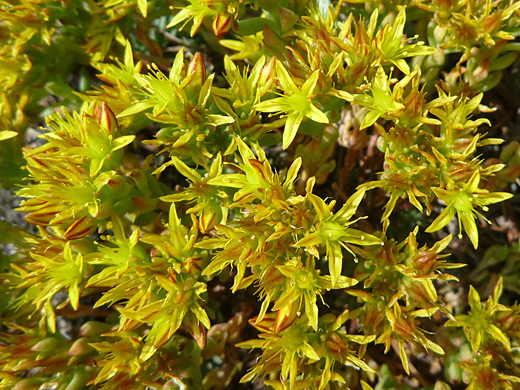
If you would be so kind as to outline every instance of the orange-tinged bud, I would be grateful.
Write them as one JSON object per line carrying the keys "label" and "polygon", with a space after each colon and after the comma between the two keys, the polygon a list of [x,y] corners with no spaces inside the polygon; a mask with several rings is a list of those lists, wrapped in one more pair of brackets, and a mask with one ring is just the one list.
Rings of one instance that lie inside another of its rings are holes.
{"label": "orange-tinged bud", "polygon": [[189,331],[192,336],[197,343],[201,350],[205,349],[207,337],[207,331],[203,324],[194,316],[190,315],[185,320],[185,324]]}
{"label": "orange-tinged bud", "polygon": [[158,202],[156,198],[136,197],[132,197],[132,201],[135,207],[138,212],[144,213],[155,210],[157,206],[157,202]]}
{"label": "orange-tinged bud", "polygon": [[199,274],[202,270],[202,258],[200,257],[191,256],[185,261],[184,265],[186,269],[189,274]]}
{"label": "orange-tinged bud", "polygon": [[260,72],[260,76],[258,82],[258,88],[259,96],[265,95],[269,90],[273,82],[275,75],[276,57],[272,57],[264,66]]}
{"label": "orange-tinged bud", "polygon": [[193,85],[202,86],[205,81],[205,67],[203,59],[201,53],[198,51],[188,65],[187,69],[187,73],[186,80],[184,83],[186,85]]}
{"label": "orange-tinged bud", "polygon": [[279,50],[284,48],[285,44],[281,41],[273,30],[266,24],[264,24],[263,32],[265,45],[271,48],[279,49]]}
{"label": "orange-tinged bud", "polygon": [[86,337],[95,335],[99,335],[102,333],[109,331],[112,327],[112,325],[98,321],[89,321],[84,324],[80,328],[78,336],[81,337]]}
{"label": "orange-tinged bud", "polygon": [[53,337],[48,337],[41,340],[34,345],[31,349],[33,351],[44,352],[48,352],[53,350],[57,347],[58,343],[57,339]]}
{"label": "orange-tinged bud", "polygon": [[417,270],[421,271],[421,273],[426,274],[430,271],[435,264],[438,258],[438,256],[435,252],[431,251],[419,251],[416,255],[414,259],[414,265]]}
{"label": "orange-tinged bud", "polygon": [[279,13],[282,30],[282,32],[286,32],[292,29],[295,24],[298,20],[298,16],[291,10],[286,8],[280,7],[279,9]]}
{"label": "orange-tinged bud", "polygon": [[517,161],[513,161],[513,163],[517,163],[516,162],[520,163],[520,143],[517,141],[512,141],[507,145],[505,146],[500,154],[500,159],[502,163],[509,163],[515,156]]}
{"label": "orange-tinged bud", "polygon": [[199,226],[201,233],[206,234],[214,228],[215,223],[219,223],[222,217],[222,212],[219,206],[213,208],[211,204],[206,207],[202,209],[199,218]]}
{"label": "orange-tinged bud", "polygon": [[328,352],[340,356],[343,351],[347,350],[348,346],[343,339],[341,339],[339,335],[335,333],[330,333],[330,335],[326,342],[325,341],[325,345],[327,348]]}
{"label": "orange-tinged bud", "polygon": [[290,303],[290,304],[282,308],[276,312],[276,317],[274,331],[276,332],[280,332],[289,327],[297,318],[297,310],[294,303]]}
{"label": "orange-tinged bud", "polygon": [[213,19],[213,23],[212,28],[215,35],[221,35],[226,34],[231,31],[232,28],[234,23],[234,19],[233,15],[227,14],[228,13],[224,14],[217,14],[215,18]]}
{"label": "orange-tinged bud", "polygon": [[118,195],[122,195],[120,194],[125,187],[125,179],[120,175],[116,175],[114,176],[108,180],[107,184],[106,184],[110,190]]}
{"label": "orange-tinged bud", "polygon": [[506,181],[511,183],[516,181],[520,175],[520,165],[516,165],[508,167],[507,167],[502,170],[496,174],[499,178]]}
{"label": "orange-tinged bud", "polygon": [[473,72],[469,75],[471,82],[475,83],[476,84],[481,82],[487,78],[489,74],[489,59],[484,59]]}
{"label": "orange-tinged bud", "polygon": [[116,118],[115,114],[113,112],[104,101],[99,105],[97,106],[94,112],[94,117],[103,129],[107,130],[109,134],[117,134],[119,129],[119,125]]}
{"label": "orange-tinged bud", "polygon": [[482,31],[490,32],[490,33],[495,31],[499,29],[502,21],[502,14],[499,12],[495,12],[491,13],[483,20],[481,25]]}
{"label": "orange-tinged bud", "polygon": [[468,180],[474,172],[474,168],[463,163],[453,163],[449,168],[449,174],[452,179],[460,182],[464,182]]}
{"label": "orange-tinged bud", "polygon": [[271,332],[274,326],[275,322],[276,313],[267,313],[261,321],[258,321],[258,316],[257,316],[250,318],[248,322],[254,327],[261,332]]}
{"label": "orange-tinged bud", "polygon": [[87,339],[83,337],[76,340],[71,347],[68,352],[68,355],[74,356],[78,356],[85,355],[93,351],[93,349],[88,343]]}
{"label": "orange-tinged bud", "polygon": [[113,202],[109,200],[99,204],[89,204],[88,209],[90,215],[95,218],[102,219],[109,217],[113,210]]}
{"label": "orange-tinged bud", "polygon": [[84,216],[73,223],[69,227],[64,234],[64,238],[67,240],[72,240],[84,237],[85,236],[94,232],[96,227],[94,225],[94,220],[90,217]]}
{"label": "orange-tinged bud", "polygon": [[30,378],[28,379],[24,379],[19,382],[15,385],[13,389],[16,390],[31,390],[39,387],[41,383],[41,381],[37,378]]}
{"label": "orange-tinged bud", "polygon": [[[38,210],[30,213],[25,217],[26,221],[34,225],[48,226],[51,221],[55,218],[57,214],[67,209],[67,205],[50,203],[45,202],[42,207],[39,207]],[[29,201],[24,204],[24,206],[31,206]]]}

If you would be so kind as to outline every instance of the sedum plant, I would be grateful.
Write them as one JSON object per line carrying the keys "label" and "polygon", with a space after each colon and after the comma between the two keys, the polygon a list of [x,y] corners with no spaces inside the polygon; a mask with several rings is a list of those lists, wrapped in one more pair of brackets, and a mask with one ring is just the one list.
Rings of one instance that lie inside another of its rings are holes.
{"label": "sedum plant", "polygon": [[[515,389],[520,381],[518,283],[518,227],[507,211],[497,219],[497,202],[511,209],[518,186],[518,143],[494,128],[493,94],[518,68],[520,3],[507,1],[426,2],[422,1],[317,2],[313,1],[136,1],[60,2],[40,1],[0,1],[1,70],[0,119],[0,184],[15,188],[28,226],[21,228],[1,220],[0,371],[0,389],[327,389]],[[42,130],[37,143],[25,135],[38,125]],[[495,270],[504,262],[511,274]]]}

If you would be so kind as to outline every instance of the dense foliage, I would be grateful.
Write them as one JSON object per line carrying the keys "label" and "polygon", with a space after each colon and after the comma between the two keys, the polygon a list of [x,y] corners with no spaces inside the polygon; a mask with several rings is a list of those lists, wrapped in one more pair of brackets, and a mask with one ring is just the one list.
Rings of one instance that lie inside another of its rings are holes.
{"label": "dense foliage", "polygon": [[[1,220],[0,295],[0,389],[8,389],[354,389],[514,389],[520,386],[520,305],[519,232],[514,216],[520,171],[520,143],[511,140],[520,133],[511,118],[498,122],[507,107],[497,92],[506,79],[514,110],[519,107],[520,2],[501,0],[405,1],[223,0],[0,0],[0,185],[15,189],[29,226],[22,228]],[[28,138],[39,131],[39,141]]]}

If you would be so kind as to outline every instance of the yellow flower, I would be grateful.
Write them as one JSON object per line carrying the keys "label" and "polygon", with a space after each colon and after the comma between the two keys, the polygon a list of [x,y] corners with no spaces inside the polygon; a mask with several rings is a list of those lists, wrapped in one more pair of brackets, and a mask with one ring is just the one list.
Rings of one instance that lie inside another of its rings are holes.
{"label": "yellow flower", "polygon": [[[499,202],[511,198],[512,194],[501,192],[490,193],[486,190],[478,188],[480,180],[480,171],[476,171],[462,189],[447,190],[439,188],[432,189],[439,199],[443,200],[448,205],[426,230],[426,232],[433,232],[439,230],[448,224],[457,213],[459,223],[459,230],[461,233],[461,222],[476,250],[478,246],[478,231],[475,222],[475,214],[482,216],[489,224],[490,222],[477,211],[475,210],[474,206],[478,206],[487,211],[486,205]],[[463,237],[460,232],[459,238]]]}
{"label": "yellow flower", "polygon": [[298,129],[304,117],[306,117],[318,123],[329,123],[329,118],[312,103],[312,98],[319,76],[319,70],[315,71],[305,82],[300,88],[296,85],[283,65],[277,61],[276,66],[277,75],[281,88],[285,94],[277,98],[262,102],[256,105],[256,110],[263,112],[268,112],[287,113],[283,137],[283,149],[287,148],[295,138]]}

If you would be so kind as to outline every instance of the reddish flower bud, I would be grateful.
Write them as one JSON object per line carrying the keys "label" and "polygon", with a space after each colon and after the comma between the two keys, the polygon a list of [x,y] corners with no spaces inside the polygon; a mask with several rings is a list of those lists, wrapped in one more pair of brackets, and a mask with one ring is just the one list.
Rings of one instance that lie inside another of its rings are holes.
{"label": "reddish flower bud", "polygon": [[41,383],[38,378],[30,378],[28,379],[24,379],[19,382],[14,386],[14,390],[31,390],[39,387]]}
{"label": "reddish flower bud", "polygon": [[211,207],[211,204],[206,207],[202,209],[199,217],[199,226],[201,233],[206,234],[214,228],[215,223],[219,223],[222,217],[222,212],[220,207]]}
{"label": "reddish flower bud", "polygon": [[279,11],[280,20],[282,28],[282,32],[286,32],[292,29],[295,24],[298,20],[298,16],[291,10],[286,8],[281,7],[280,6]]}
{"label": "reddish flower bud", "polygon": [[115,114],[113,112],[104,101],[100,103],[102,104],[96,106],[94,113],[94,117],[103,129],[105,129],[110,134],[117,134],[119,129],[119,125],[116,118]]}
{"label": "reddish flower bud", "polygon": [[88,209],[90,215],[95,218],[99,219],[103,219],[109,217],[113,210],[113,203],[110,199],[100,204],[89,204]]}
{"label": "reddish flower bud", "polygon": [[83,337],[76,340],[71,347],[68,352],[68,355],[74,356],[78,356],[85,355],[93,351],[94,350],[88,343],[86,338]]}
{"label": "reddish flower bud", "polygon": [[109,180],[106,185],[107,185],[110,190],[115,194],[121,195],[121,193],[125,187],[125,179],[120,175],[116,175],[109,179]]}
{"label": "reddish flower bud", "polygon": [[262,69],[260,73],[260,76],[257,83],[258,87],[259,96],[263,96],[268,92],[271,87],[273,80],[275,76],[276,57],[272,57],[267,62]]}
{"label": "reddish flower bud", "polygon": [[202,259],[203,258],[199,257],[190,256],[185,262],[184,264],[188,273],[191,274],[199,274],[202,270]]}
{"label": "reddish flower bud", "polygon": [[31,349],[33,351],[44,352],[48,352],[53,350],[57,347],[58,343],[57,339],[53,337],[48,337],[41,340],[34,345]]}
{"label": "reddish flower bud", "polygon": [[233,15],[227,14],[217,14],[215,18],[213,19],[213,23],[212,27],[214,34],[218,36],[219,35],[227,34],[232,28],[234,23],[234,19]]}
{"label": "reddish flower bud", "polygon": [[186,316],[184,323],[187,327],[190,333],[202,351],[206,345],[207,335],[207,331],[203,324],[199,321],[197,319],[194,315]]}
{"label": "reddish flower bud", "polygon": [[[51,221],[55,218],[57,214],[67,209],[67,205],[44,202],[36,211],[31,212],[25,217],[26,221],[34,225],[48,226]],[[32,200],[25,202],[23,206],[27,209],[27,207],[36,208],[37,199],[32,199]]]}
{"label": "reddish flower bud", "polygon": [[265,45],[276,50],[277,49],[279,50],[284,48],[286,46],[285,45],[271,28],[266,24],[264,24],[263,32]]}
{"label": "reddish flower bud", "polygon": [[193,85],[202,86],[205,81],[205,67],[203,59],[201,53],[198,51],[188,65],[187,70],[186,81],[182,84],[187,85]]}
{"label": "reddish flower bud", "polygon": [[157,199],[155,198],[138,197],[134,197],[133,196],[132,201],[135,207],[138,212],[144,213],[155,210],[157,206]]}
{"label": "reddish flower bud", "polygon": [[295,307],[294,303],[290,303],[288,306],[281,309],[276,312],[276,318],[275,322],[274,331],[278,333],[289,327],[296,320],[298,316],[297,312],[297,308]]}
{"label": "reddish flower bud", "polygon": [[505,164],[510,162],[510,160],[513,160],[513,163],[520,163],[520,143],[517,141],[513,141],[509,143],[509,144],[505,146],[500,154],[500,158],[501,162]]}
{"label": "reddish flower bud", "polygon": [[80,328],[78,336],[81,337],[86,337],[95,335],[99,335],[102,333],[109,331],[112,327],[112,325],[98,321],[89,321],[84,324]]}
{"label": "reddish flower bud", "polygon": [[513,166],[507,167],[502,170],[496,174],[499,178],[505,181],[510,183],[514,182],[519,178],[520,174],[520,165],[517,165]]}
{"label": "reddish flower bud", "polygon": [[93,223],[95,221],[90,217],[84,216],[79,219],[69,226],[69,228],[65,232],[63,237],[67,240],[72,240],[76,239],[81,238],[94,232],[96,228]]}

